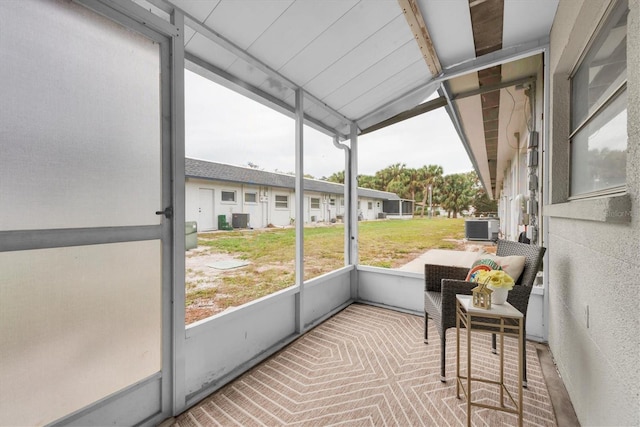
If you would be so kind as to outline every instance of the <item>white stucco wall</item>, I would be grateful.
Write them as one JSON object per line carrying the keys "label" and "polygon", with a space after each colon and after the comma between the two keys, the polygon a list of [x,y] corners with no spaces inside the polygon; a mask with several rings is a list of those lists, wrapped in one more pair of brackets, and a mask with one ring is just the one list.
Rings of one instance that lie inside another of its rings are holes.
{"label": "white stucco wall", "polygon": [[[640,351],[640,233],[640,102],[640,0],[630,0],[627,37],[628,109],[627,196],[622,197],[629,209],[619,212],[602,211],[597,221],[587,217],[611,206],[611,198],[567,203],[569,102],[569,88],[568,77],[609,5],[609,1],[573,0],[560,2],[551,35],[551,197],[554,205],[545,207],[545,213],[549,219],[548,261],[549,277],[549,343],[554,357],[582,425],[640,425],[640,376],[638,366]],[[625,218],[621,224],[610,218],[617,215]]]}
{"label": "white stucco wall", "polygon": [[[233,213],[249,213],[249,225],[253,228],[263,228],[270,224],[281,227],[291,225],[295,215],[295,193],[293,189],[260,186],[203,179],[187,178],[185,193],[186,221],[198,221],[198,231],[217,230],[217,216],[225,214],[227,222],[231,225]],[[344,199],[342,194],[325,193],[313,191],[305,191],[304,202],[304,222],[327,222],[345,213]],[[364,220],[372,220],[377,218],[382,209],[383,204],[381,199],[362,197],[359,206]],[[211,226],[207,227],[202,217],[205,208],[201,190],[209,190],[213,192],[210,196],[213,201]],[[235,202],[221,201],[222,190],[235,192],[236,196]],[[276,196],[287,196],[288,204],[286,208],[276,206]],[[256,203],[245,202],[245,193],[256,193]],[[319,207],[311,207],[311,198],[320,200]],[[330,202],[331,198],[336,202],[333,206]],[[367,208],[370,201],[372,208]]]}
{"label": "white stucco wall", "polygon": [[[249,226],[258,228],[267,226],[268,203],[259,201],[262,193],[270,191],[263,187],[237,183],[233,183],[187,178],[185,189],[186,221],[198,221],[198,231],[215,230],[218,224],[217,219],[218,215],[225,215],[227,222],[231,224],[233,213],[249,213]],[[201,190],[211,190],[213,201],[211,226],[207,227],[201,216],[204,209]],[[223,191],[235,192],[235,201],[222,201],[221,196]],[[245,202],[245,193],[256,193],[256,202]],[[287,215],[287,225],[289,220]]]}

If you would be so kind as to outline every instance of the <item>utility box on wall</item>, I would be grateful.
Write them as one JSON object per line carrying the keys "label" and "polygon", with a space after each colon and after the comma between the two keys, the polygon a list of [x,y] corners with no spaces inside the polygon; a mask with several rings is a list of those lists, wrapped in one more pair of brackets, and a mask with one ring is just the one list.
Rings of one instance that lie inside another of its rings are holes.
{"label": "utility box on wall", "polygon": [[232,227],[235,228],[248,228],[249,220],[249,214],[245,213],[233,213],[232,216]]}

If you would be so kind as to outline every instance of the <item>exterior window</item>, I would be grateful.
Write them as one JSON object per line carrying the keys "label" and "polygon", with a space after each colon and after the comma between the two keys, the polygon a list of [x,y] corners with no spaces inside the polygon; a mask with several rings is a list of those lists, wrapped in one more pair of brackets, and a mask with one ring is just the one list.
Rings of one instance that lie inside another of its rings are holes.
{"label": "exterior window", "polygon": [[278,209],[288,209],[288,196],[284,195],[276,195],[275,198],[275,207]]}
{"label": "exterior window", "polygon": [[341,199],[340,200],[340,205],[343,206],[344,206],[345,202],[344,198],[343,198]]}
{"label": "exterior window", "polygon": [[336,200],[333,198],[332,197],[329,201],[330,206],[335,206],[336,204]]}
{"label": "exterior window", "polygon": [[236,200],[236,192],[234,191],[221,191],[221,200],[224,202],[235,202]]}
{"label": "exterior window", "polygon": [[570,192],[571,196],[587,195],[598,192],[613,192],[623,190],[626,182],[627,120],[627,59],[626,55],[627,15],[627,1],[620,4],[596,36],[571,79],[571,124],[570,151],[571,171]]}
{"label": "exterior window", "polygon": [[373,202],[369,201],[368,204],[368,210],[372,210],[373,208]]}
{"label": "exterior window", "polygon": [[244,193],[244,199],[245,203],[257,203],[257,193],[253,192],[254,193]]}
{"label": "exterior window", "polygon": [[320,199],[318,198],[311,198],[310,201],[311,209],[320,209]]}

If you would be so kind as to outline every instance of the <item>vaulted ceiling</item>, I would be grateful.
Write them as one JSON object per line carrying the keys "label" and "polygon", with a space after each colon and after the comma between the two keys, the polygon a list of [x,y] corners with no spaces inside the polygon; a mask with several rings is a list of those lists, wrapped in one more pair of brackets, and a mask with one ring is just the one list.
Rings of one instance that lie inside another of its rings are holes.
{"label": "vaulted ceiling", "polygon": [[[524,102],[515,98],[513,89],[507,104],[503,104],[506,89],[499,84],[538,73],[541,60],[525,61],[508,71],[504,65],[539,54],[547,43],[558,0],[182,0],[133,0],[143,7],[165,16],[175,7],[185,14],[185,49],[188,68],[287,114],[294,113],[296,88],[305,91],[304,112],[307,123],[326,133],[344,138],[349,135],[351,123],[361,132],[444,105],[452,116],[469,154],[486,187],[495,193],[500,180],[501,137],[507,131],[503,122],[505,106],[511,111]],[[437,90],[443,95],[438,102],[425,106],[424,101]],[[496,88],[490,92],[481,88]]]}

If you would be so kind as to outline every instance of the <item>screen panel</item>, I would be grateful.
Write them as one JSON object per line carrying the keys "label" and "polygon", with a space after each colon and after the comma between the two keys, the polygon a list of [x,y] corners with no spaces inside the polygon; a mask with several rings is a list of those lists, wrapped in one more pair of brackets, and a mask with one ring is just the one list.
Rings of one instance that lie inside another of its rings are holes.
{"label": "screen panel", "polygon": [[145,241],[0,253],[0,391],[0,425],[38,425],[52,421],[161,371],[161,241]]}
{"label": "screen panel", "polygon": [[0,230],[19,230],[144,225],[158,225],[161,219],[154,212],[161,209],[161,112],[160,51],[157,43],[70,2],[52,1],[0,1],[0,63],[12,65],[0,67],[0,81],[4,82],[0,102],[0,156],[2,160],[0,171]]}

